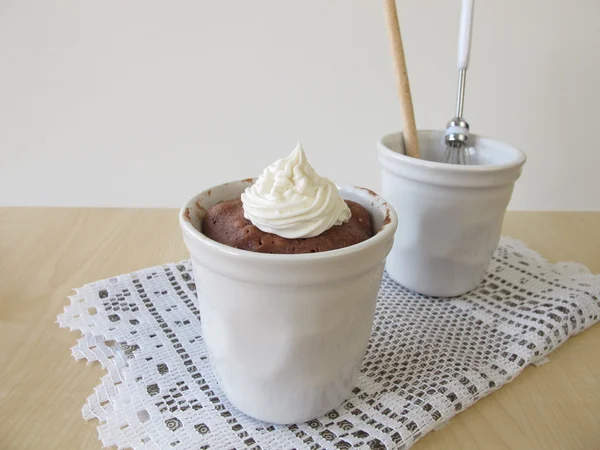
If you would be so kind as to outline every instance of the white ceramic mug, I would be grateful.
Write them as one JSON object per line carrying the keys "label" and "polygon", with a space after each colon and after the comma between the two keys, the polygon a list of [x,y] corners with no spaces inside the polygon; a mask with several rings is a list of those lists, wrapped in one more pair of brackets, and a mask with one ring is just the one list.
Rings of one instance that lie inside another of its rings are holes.
{"label": "white ceramic mug", "polygon": [[190,252],[198,293],[204,340],[209,351],[210,359],[222,389],[232,404],[245,414],[263,421],[284,424],[301,422],[315,418],[337,407],[351,394],[366,350],[373,320],[376,300],[386,257],[392,247],[397,218],[393,210],[382,198],[368,190],[352,187],[340,187],[342,197],[362,204],[371,214],[376,234],[370,239],[349,247],[325,252],[287,255],[259,253],[236,249],[213,241],[202,234],[202,220],[208,208],[219,202],[238,197],[254,180],[244,180],[213,187],[190,200],[180,211],[180,222],[185,242]]}
{"label": "white ceramic mug", "polygon": [[419,131],[418,136],[421,153],[420,160],[404,155],[403,137],[401,133],[387,135],[378,142],[379,158],[382,170],[382,194],[398,213],[399,223],[393,248],[387,260],[386,269],[391,278],[409,289],[425,295],[448,297],[459,295],[474,289],[483,280],[493,253],[499,242],[504,214],[512,194],[514,183],[519,178],[526,156],[522,151],[507,144],[473,134],[469,135],[469,144],[477,150],[470,149],[470,165],[464,166],[444,164],[444,131]]}

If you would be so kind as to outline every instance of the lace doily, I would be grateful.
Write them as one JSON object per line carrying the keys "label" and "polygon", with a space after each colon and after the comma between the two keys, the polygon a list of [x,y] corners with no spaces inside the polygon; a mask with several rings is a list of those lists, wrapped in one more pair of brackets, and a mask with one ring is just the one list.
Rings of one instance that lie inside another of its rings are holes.
{"label": "lace doily", "polygon": [[105,446],[159,449],[346,449],[351,448],[406,449],[431,430],[439,428],[452,417],[517,376],[527,365],[538,363],[569,338],[597,322],[600,315],[600,276],[590,274],[585,267],[575,264],[550,264],[519,242],[504,238],[495,254],[487,276],[478,289],[457,299],[427,298],[407,291],[384,275],[369,346],[353,396],[335,410],[315,420],[289,426],[273,426],[246,417],[231,406],[219,388],[209,364],[200,329],[200,316],[196,304],[196,290],[189,262],[168,264],[92,283],[78,289],[58,321],[59,325],[84,333],[72,350],[76,360],[98,361],[107,371],[82,410],[85,419],[98,418],[99,437]]}

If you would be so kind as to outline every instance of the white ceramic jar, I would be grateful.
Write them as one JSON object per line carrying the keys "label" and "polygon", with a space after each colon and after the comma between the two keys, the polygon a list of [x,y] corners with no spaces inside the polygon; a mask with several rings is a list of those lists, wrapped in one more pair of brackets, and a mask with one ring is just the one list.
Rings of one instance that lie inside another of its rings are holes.
{"label": "white ceramic jar", "polygon": [[464,166],[443,164],[444,131],[420,131],[418,136],[422,158],[416,159],[404,155],[402,133],[386,135],[377,143],[382,173],[382,194],[391,204],[398,214],[399,222],[393,248],[387,260],[386,269],[391,278],[409,289],[425,295],[447,297],[459,295],[472,290],[483,280],[492,255],[499,242],[504,214],[512,194],[514,183],[519,178],[526,156],[522,151],[505,143],[471,134],[468,141],[477,151],[471,150],[471,165]]}
{"label": "white ceramic jar", "polygon": [[380,197],[368,190],[352,187],[340,187],[341,197],[361,203],[371,213],[376,234],[366,241],[346,248],[318,253],[286,255],[257,253],[233,248],[218,243],[203,235],[201,222],[207,210],[217,202],[238,197],[253,179],[221,185],[203,192],[189,201],[180,211],[180,222],[185,242],[189,250],[197,286],[204,339],[210,354],[210,358],[221,387],[232,404],[247,415],[267,422],[284,424],[301,422],[315,418],[337,407],[351,394],[365,353],[372,325],[377,295],[383,271],[384,261],[392,246],[397,219],[393,209]]}

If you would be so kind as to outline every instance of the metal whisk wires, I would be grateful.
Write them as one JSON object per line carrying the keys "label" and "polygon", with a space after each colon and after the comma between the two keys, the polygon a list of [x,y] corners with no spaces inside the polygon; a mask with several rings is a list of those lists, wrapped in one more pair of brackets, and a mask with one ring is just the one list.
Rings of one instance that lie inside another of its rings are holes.
{"label": "metal whisk wires", "polygon": [[459,71],[459,79],[457,96],[456,115],[447,125],[445,138],[446,146],[445,155],[444,159],[446,163],[455,164],[468,164],[468,149],[467,144],[469,133],[469,125],[463,118],[463,111],[466,73],[466,68]]}
{"label": "metal whisk wires", "polygon": [[466,73],[469,63],[474,0],[462,0],[458,46],[458,52],[457,65],[459,73],[459,77],[457,95],[456,112],[455,116],[447,125],[445,136],[446,149],[444,158],[446,163],[457,164],[469,164],[469,148],[467,144],[469,133],[469,126],[463,117],[463,112],[465,89]]}

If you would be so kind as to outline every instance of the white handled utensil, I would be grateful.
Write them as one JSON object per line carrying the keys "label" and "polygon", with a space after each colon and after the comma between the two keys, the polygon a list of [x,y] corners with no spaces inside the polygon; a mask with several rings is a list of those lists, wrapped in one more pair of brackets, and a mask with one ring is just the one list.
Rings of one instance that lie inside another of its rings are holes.
{"label": "white handled utensil", "polygon": [[463,110],[465,90],[466,73],[469,63],[473,18],[474,0],[462,0],[462,5],[458,46],[458,54],[457,65],[459,74],[457,98],[456,109],[456,115],[447,125],[445,137],[446,148],[445,155],[445,162],[453,164],[468,164],[468,151],[467,142],[469,135],[469,125],[463,118]]}

